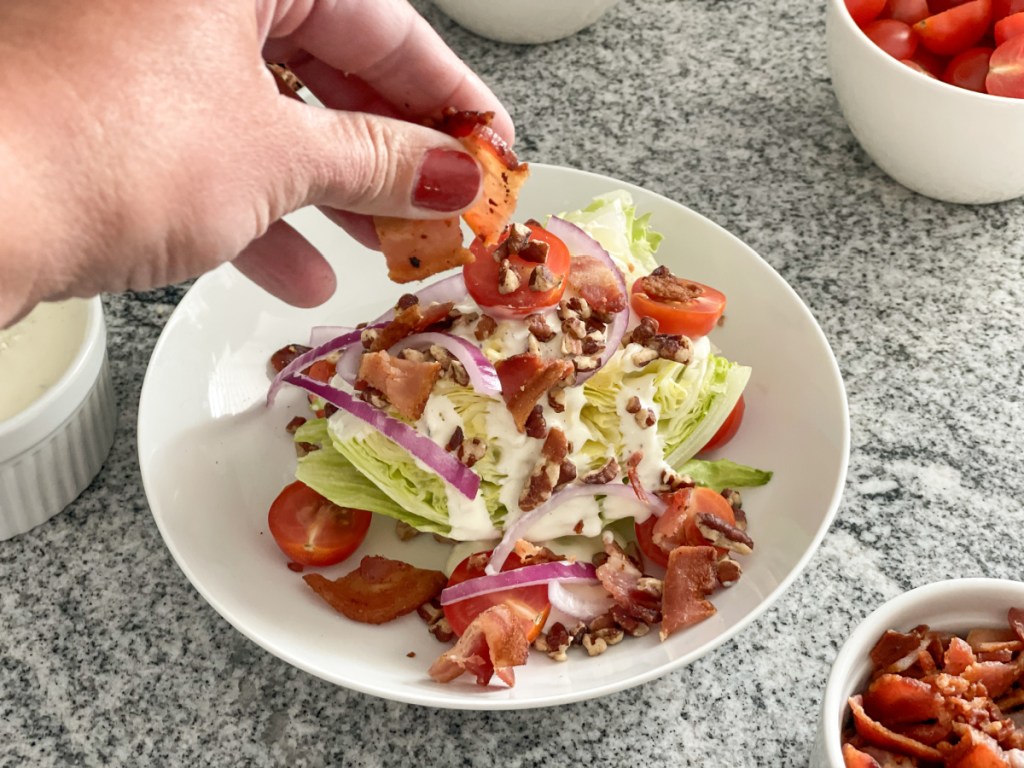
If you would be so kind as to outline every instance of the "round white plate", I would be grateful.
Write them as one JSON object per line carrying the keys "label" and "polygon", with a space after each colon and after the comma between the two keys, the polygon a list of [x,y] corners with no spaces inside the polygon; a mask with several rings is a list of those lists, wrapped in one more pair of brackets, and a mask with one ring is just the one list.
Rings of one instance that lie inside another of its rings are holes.
{"label": "round white plate", "polygon": [[[173,313],[153,353],[139,403],[138,443],[142,477],[154,517],[171,553],[194,586],[225,619],[265,649],[303,670],[348,688],[399,701],[448,708],[505,709],[555,705],[608,694],[663,675],[706,654],[755,619],[800,573],[823,537],[838,507],[850,448],[847,406],[838,367],[820,327],[795,293],[767,263],[732,234],[683,206],[637,187],[580,171],[534,164],[516,215],[519,220],[580,208],[597,195],[623,187],[631,192],[640,212],[652,212],[652,226],[665,236],[657,257],[677,273],[722,289],[729,299],[726,321],[712,336],[729,358],[753,367],[744,425],[725,451],[729,458],[776,472],[770,484],[743,494],[756,552],[743,560],[744,575],[736,585],[712,596],[717,614],[659,644],[655,632],[640,640],[630,638],[597,658],[575,653],[563,664],[536,653],[516,673],[516,687],[479,687],[468,675],[449,685],[434,683],[426,671],[443,649],[414,614],[382,626],[359,625],[336,613],[289,570],[266,527],[266,511],[280,489],[291,480],[296,458],[284,425],[295,415],[306,415],[301,392],[283,392],[271,410],[264,406],[269,355],[285,343],[306,341],[311,325],[352,324],[378,315],[408,289],[389,283],[381,254],[361,248],[314,210],[300,211],[289,220],[332,260],[339,276],[337,293],[325,307],[301,311],[272,298],[227,265],[199,279]],[[363,554],[382,554],[428,567],[442,567],[446,550],[424,535],[411,544],[398,542],[389,520],[379,520],[354,558],[324,571],[331,579],[348,572]]]}

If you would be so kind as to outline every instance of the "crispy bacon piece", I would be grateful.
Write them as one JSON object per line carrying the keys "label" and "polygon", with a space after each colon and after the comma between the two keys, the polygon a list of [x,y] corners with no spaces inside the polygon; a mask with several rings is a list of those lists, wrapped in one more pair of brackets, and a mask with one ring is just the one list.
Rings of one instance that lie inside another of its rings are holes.
{"label": "crispy bacon piece", "polygon": [[333,582],[317,572],[303,576],[304,581],[336,610],[355,621],[372,624],[382,624],[415,610],[441,593],[448,580],[443,572],[417,568],[404,562],[377,556],[365,556],[355,570]]}
{"label": "crispy bacon piece", "polygon": [[610,534],[606,534],[603,540],[605,552],[608,556],[607,560],[596,569],[597,578],[616,603],[620,607],[631,617],[649,625],[654,624],[661,620],[661,597],[660,590],[650,589],[644,581],[644,574],[614,540]]}
{"label": "crispy bacon piece", "polygon": [[1016,636],[1024,645],[1024,609],[1015,607],[1008,610],[1008,623]]}
{"label": "crispy bacon piece", "polygon": [[495,368],[502,385],[502,395],[519,431],[524,432],[526,422],[537,403],[557,384],[569,378],[575,372],[572,362],[562,359],[546,360],[538,355],[528,353],[524,353],[496,362]]}
{"label": "crispy bacon piece", "polygon": [[996,741],[990,736],[974,728],[965,727],[957,729],[961,732],[960,740],[947,756],[945,765],[949,768],[1009,768],[1010,764],[1005,754]]}
{"label": "crispy bacon piece", "polygon": [[958,637],[952,637],[949,642],[944,655],[943,672],[949,675],[961,675],[963,671],[976,662],[974,651],[966,641]]}
{"label": "crispy bacon piece", "polygon": [[713,546],[681,546],[673,549],[669,555],[664,584],[662,611],[663,615],[660,636],[663,641],[673,632],[700,622],[714,614],[717,608],[706,598],[717,586],[717,571],[716,567],[717,553]]}
{"label": "crispy bacon piece", "polygon": [[847,743],[843,745],[842,753],[844,760],[845,768],[881,768],[880,764],[871,756],[855,748],[852,744]]}
{"label": "crispy bacon piece", "polygon": [[530,645],[519,621],[510,607],[503,603],[491,607],[479,614],[468,626],[454,647],[442,654],[430,667],[429,674],[435,680],[442,683],[450,682],[466,672],[475,675],[478,685],[488,685],[494,673],[511,688],[515,684],[514,667],[526,663]]}
{"label": "crispy bacon piece", "polygon": [[969,666],[962,672],[961,676],[968,681],[982,683],[991,698],[998,698],[1008,691],[1020,674],[1017,665],[992,661],[987,662],[977,662]]}
{"label": "crispy bacon piece", "polygon": [[858,734],[866,741],[884,749],[888,749],[926,761],[935,762],[941,762],[942,756],[938,750],[895,732],[872,719],[866,714],[862,705],[862,696],[858,695],[849,698],[849,703],[854,719],[854,726]]}
{"label": "crispy bacon piece", "polygon": [[434,303],[424,308],[417,302],[406,306],[397,308],[394,318],[381,328],[376,329],[376,334],[368,349],[372,352],[386,350],[399,341],[413,334],[423,332],[446,320],[454,305],[452,302]]}
{"label": "crispy bacon piece", "polygon": [[500,136],[487,126],[478,126],[467,136],[461,139],[463,146],[479,163],[483,172],[483,188],[480,197],[462,216],[471,229],[487,245],[494,245],[515,211],[519,193],[529,174],[528,164],[519,162],[515,154]]}
{"label": "crispy bacon piece", "polygon": [[383,393],[387,399],[403,417],[414,421],[421,416],[434,386],[440,374],[441,366],[437,361],[419,362],[392,356],[383,351],[365,353],[361,358],[357,382],[363,382]]}
{"label": "crispy bacon piece", "polygon": [[918,660],[920,655],[928,646],[927,627],[916,627],[908,633],[901,633],[888,629],[870,652],[870,657],[876,669],[894,673],[906,671]]}
{"label": "crispy bacon piece", "polygon": [[933,686],[926,682],[894,674],[884,674],[872,682],[863,696],[863,706],[866,713],[873,719],[891,724],[903,724],[918,723],[938,719],[943,708],[943,698]]}
{"label": "crispy bacon piece", "polygon": [[568,287],[570,292],[585,299],[593,310],[604,315],[616,314],[626,308],[628,300],[621,288],[618,280],[606,263],[597,257],[585,255],[572,256]]}
{"label": "crispy bacon piece", "polygon": [[374,217],[374,225],[388,269],[389,278],[395,283],[405,283],[423,279],[439,272],[474,261],[473,253],[463,245],[463,235],[458,217],[432,220],[419,220],[390,217]]}
{"label": "crispy bacon piece", "polygon": [[642,484],[639,475],[639,466],[643,459],[644,455],[643,450],[638,450],[629,456],[626,463],[628,479],[637,498],[642,504],[647,504],[649,500],[647,493]]}

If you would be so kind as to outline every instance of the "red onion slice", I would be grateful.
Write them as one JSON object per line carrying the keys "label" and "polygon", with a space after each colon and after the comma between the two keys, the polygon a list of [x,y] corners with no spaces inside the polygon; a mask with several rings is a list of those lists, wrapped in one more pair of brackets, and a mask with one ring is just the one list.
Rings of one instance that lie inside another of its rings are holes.
{"label": "red onion slice", "polygon": [[471,500],[476,498],[480,482],[479,476],[430,439],[407,424],[380,411],[346,392],[301,374],[292,374],[287,377],[286,381],[311,393],[364,421],[426,464],[461,493]]}
{"label": "red onion slice", "polygon": [[408,336],[391,347],[389,353],[395,355],[407,348],[419,348],[435,344],[441,346],[453,355],[465,368],[473,389],[482,394],[497,397],[501,396],[501,383],[495,368],[479,348],[467,340],[451,334],[440,332],[423,332]]}
{"label": "red onion slice", "polygon": [[[506,529],[502,539],[492,552],[491,558],[485,569],[488,574],[497,574],[518,540],[524,538],[531,526],[560,505],[579,497],[616,496],[633,500],[638,504],[644,504],[637,497],[631,486],[614,483],[597,485],[583,484],[570,486],[555,494],[545,503],[533,510],[524,514]],[[654,504],[649,502],[648,506],[653,510]]]}
{"label": "red onion slice", "polygon": [[[577,225],[551,215],[545,227],[565,243],[571,255],[588,255],[600,259],[611,270],[622,293],[628,300],[629,294],[623,274],[605,248]],[[623,311],[616,314],[606,329],[605,347],[600,357],[598,366],[594,370],[577,373],[576,384],[581,384],[602,368],[619,348],[627,327],[630,313],[628,305]]]}
{"label": "red onion slice", "polygon": [[289,377],[300,372],[316,362],[326,357],[332,353],[346,348],[360,340],[361,330],[352,330],[336,337],[298,356],[275,376],[268,391],[266,403],[268,407],[272,405],[278,391]]}
{"label": "red onion slice", "polygon": [[[425,306],[436,303],[442,303],[450,301],[457,303],[464,301],[468,298],[468,294],[462,272],[461,271],[430,284],[412,294],[417,297],[421,305]],[[384,323],[394,318],[395,312],[393,307],[373,321],[369,325]]]}
{"label": "red onion slice", "polygon": [[560,612],[580,621],[588,623],[594,619],[608,612],[616,604],[614,600],[602,585],[582,584],[569,587],[565,586],[559,581],[551,581],[548,585],[548,597],[553,610]]}
{"label": "red onion slice", "polygon": [[467,580],[442,590],[439,603],[444,606],[474,597],[508,589],[524,587],[555,582],[576,582],[597,583],[595,567],[589,563],[557,561],[527,566]]}
{"label": "red onion slice", "polygon": [[326,343],[342,335],[353,332],[355,328],[344,326],[324,326],[313,326],[310,331],[309,346],[316,347]]}

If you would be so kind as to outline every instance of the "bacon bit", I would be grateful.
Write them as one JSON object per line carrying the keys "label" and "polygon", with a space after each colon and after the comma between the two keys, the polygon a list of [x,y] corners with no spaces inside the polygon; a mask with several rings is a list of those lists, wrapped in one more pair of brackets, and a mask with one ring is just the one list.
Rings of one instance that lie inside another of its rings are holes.
{"label": "bacon bit", "polygon": [[432,220],[419,220],[377,216],[373,219],[376,232],[387,264],[389,278],[395,283],[406,283],[422,279],[443,271],[472,262],[474,258],[472,252],[463,246],[463,235],[458,217]]}
{"label": "bacon bit", "polygon": [[581,255],[571,257],[568,287],[569,292],[582,297],[593,311],[604,316],[617,314],[626,308],[628,301],[620,286],[617,278],[605,262],[594,256]]}
{"label": "bacon bit", "polygon": [[1009,768],[1009,763],[1006,758],[1003,751],[992,737],[973,728],[966,727],[962,729],[962,735],[960,741],[947,755],[946,764],[949,768]]}
{"label": "bacon bit", "polygon": [[912,724],[938,719],[943,707],[944,699],[931,684],[897,674],[884,674],[872,682],[863,696],[863,706],[865,711],[873,719],[891,724]]}
{"label": "bacon bit", "polygon": [[975,629],[968,633],[967,640],[976,653],[986,653],[1004,650],[1018,651],[1024,649],[1024,644],[1016,638],[1015,630],[1009,629],[998,629],[985,628],[981,629]]}
{"label": "bacon bit", "polygon": [[700,622],[716,613],[716,607],[705,598],[717,587],[717,552],[713,546],[681,546],[673,549],[669,555],[664,584],[662,608],[663,618],[660,633],[662,642],[673,632]]}
{"label": "bacon bit", "polygon": [[567,379],[574,371],[572,363],[563,359],[545,360],[538,355],[524,353],[496,362],[495,368],[501,382],[503,397],[519,431],[523,432],[531,412],[543,396],[558,383]]}
{"label": "bacon bit", "polygon": [[595,569],[597,578],[615,601],[629,616],[646,624],[654,624],[661,620],[660,596],[657,600],[648,592],[641,589],[640,584],[645,575],[614,540],[610,534],[606,534],[603,540],[607,560]]}
{"label": "bacon bit", "polygon": [[317,572],[303,577],[306,583],[336,610],[354,621],[372,624],[382,624],[413,611],[430,600],[439,596],[447,583],[447,576],[439,571],[421,569],[400,561],[377,556],[365,556],[357,569],[342,577],[332,581]]}
{"label": "bacon bit", "polygon": [[520,560],[520,566],[566,561],[566,557],[555,553],[546,547],[541,546],[537,546],[523,539],[518,539],[515,544],[513,550]]}
{"label": "bacon bit", "polygon": [[870,653],[870,657],[876,669],[883,669],[887,672],[901,672],[906,670],[918,660],[920,653],[927,645],[927,640],[920,626],[906,634],[888,630],[879,640]]}
{"label": "bacon bit", "polygon": [[943,671],[947,674],[958,676],[962,674],[965,669],[974,664],[976,660],[975,655],[970,645],[964,640],[958,637],[952,637],[947,647],[944,657]]}
{"label": "bacon bit", "polygon": [[1010,608],[1008,611],[1008,623],[1019,640],[1024,644],[1024,609],[1018,608]]}
{"label": "bacon bit", "polygon": [[1015,681],[1019,674],[1016,665],[998,662],[976,662],[965,669],[960,676],[971,682],[982,683],[991,698],[998,698],[1008,691]]}
{"label": "bacon bit", "polygon": [[434,386],[440,375],[441,365],[437,362],[416,362],[392,356],[383,351],[364,354],[361,358],[357,381],[365,383],[383,393],[387,399],[404,418],[414,421],[421,416]]}
{"label": "bacon bit", "polygon": [[627,469],[627,475],[635,494],[640,502],[648,505],[649,501],[648,496],[640,481],[638,469],[639,465],[642,461],[644,455],[642,451],[636,451],[628,458],[626,463]]}
{"label": "bacon bit", "polygon": [[433,303],[425,308],[418,303],[396,309],[395,317],[373,335],[368,351],[374,352],[388,349],[396,343],[413,334],[423,332],[438,324],[445,322],[453,306],[453,302]]}
{"label": "bacon bit", "polygon": [[855,730],[866,741],[877,746],[930,762],[941,762],[942,756],[938,750],[895,732],[875,721],[866,714],[862,705],[862,698],[859,694],[849,699],[849,704],[853,714]]}
{"label": "bacon bit", "polygon": [[450,682],[466,672],[476,676],[477,685],[487,686],[494,673],[511,688],[515,682],[514,667],[526,663],[530,645],[514,612],[503,602],[480,613],[468,626],[454,647],[444,653],[433,663],[428,672],[433,679],[442,683]]}
{"label": "bacon bit", "polygon": [[858,750],[850,744],[846,742],[843,746],[842,752],[844,760],[845,768],[881,768],[880,764],[871,756]]}

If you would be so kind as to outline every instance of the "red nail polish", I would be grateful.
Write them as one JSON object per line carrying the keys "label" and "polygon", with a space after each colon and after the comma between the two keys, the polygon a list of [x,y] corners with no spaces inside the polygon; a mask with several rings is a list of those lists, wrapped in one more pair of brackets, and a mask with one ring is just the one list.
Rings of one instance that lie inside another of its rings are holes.
{"label": "red nail polish", "polygon": [[412,202],[415,207],[436,211],[449,212],[460,210],[473,202],[479,191],[481,180],[481,171],[475,160],[467,153],[455,150],[443,149],[433,149],[427,152],[422,163],[412,196]]}

